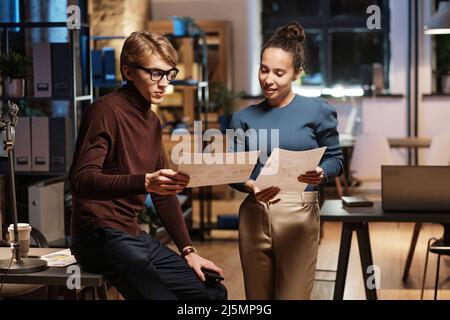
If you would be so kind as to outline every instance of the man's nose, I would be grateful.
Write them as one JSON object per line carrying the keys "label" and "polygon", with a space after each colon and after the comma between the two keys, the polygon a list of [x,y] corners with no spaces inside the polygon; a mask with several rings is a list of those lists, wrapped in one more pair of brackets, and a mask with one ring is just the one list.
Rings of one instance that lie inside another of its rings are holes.
{"label": "man's nose", "polygon": [[159,86],[166,87],[170,84],[170,82],[167,78],[167,75],[164,75],[158,83]]}

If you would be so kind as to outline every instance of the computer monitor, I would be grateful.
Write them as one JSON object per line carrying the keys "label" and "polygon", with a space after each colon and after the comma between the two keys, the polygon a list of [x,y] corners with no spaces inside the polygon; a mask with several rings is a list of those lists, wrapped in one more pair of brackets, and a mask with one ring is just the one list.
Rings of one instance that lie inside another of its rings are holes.
{"label": "computer monitor", "polygon": [[384,211],[433,212],[445,212],[450,213],[450,166],[382,166],[382,206]]}

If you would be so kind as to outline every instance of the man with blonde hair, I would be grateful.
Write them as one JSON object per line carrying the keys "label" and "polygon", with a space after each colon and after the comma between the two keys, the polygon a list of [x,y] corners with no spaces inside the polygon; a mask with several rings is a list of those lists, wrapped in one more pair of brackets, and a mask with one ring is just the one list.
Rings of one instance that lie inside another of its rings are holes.
{"label": "man with blonde hair", "polygon": [[[161,148],[161,128],[159,120],[150,108],[151,104],[160,104],[169,84],[177,75],[177,54],[167,38],[153,32],[134,32],[125,40],[120,57],[120,65],[122,76],[126,83],[123,87],[98,99],[87,109],[80,126],[73,162],[69,175],[72,192],[73,210],[71,221],[72,251],[83,268],[89,271],[104,274],[126,299],[225,299],[227,294],[225,287],[220,283],[206,281],[202,267],[223,274],[222,270],[212,262],[198,255],[190,239],[176,195],[188,185],[189,177],[166,168]],[[182,257],[139,229],[137,217],[143,207],[147,193],[150,193],[161,220],[180,251]]]}

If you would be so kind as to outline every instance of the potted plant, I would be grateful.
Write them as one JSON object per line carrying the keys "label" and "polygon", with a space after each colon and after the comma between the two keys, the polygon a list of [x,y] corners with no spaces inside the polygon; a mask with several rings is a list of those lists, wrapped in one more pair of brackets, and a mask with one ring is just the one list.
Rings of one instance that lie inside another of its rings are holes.
{"label": "potted plant", "polygon": [[5,96],[12,97],[23,97],[25,94],[25,78],[29,77],[31,73],[32,60],[30,58],[14,52],[10,52],[10,53],[6,55],[0,56],[0,69],[2,74],[4,78],[5,88]]}
{"label": "potted plant", "polygon": [[436,72],[439,80],[440,78],[441,90],[444,93],[450,93],[450,36],[446,35],[436,36],[436,64],[437,68]]}
{"label": "potted plant", "polygon": [[234,110],[235,100],[245,95],[245,91],[241,91],[237,93],[233,91],[228,89],[222,82],[217,82],[214,86],[211,97],[211,103],[212,109],[220,113],[219,116],[220,127],[222,132],[225,132],[228,127],[232,114]]}

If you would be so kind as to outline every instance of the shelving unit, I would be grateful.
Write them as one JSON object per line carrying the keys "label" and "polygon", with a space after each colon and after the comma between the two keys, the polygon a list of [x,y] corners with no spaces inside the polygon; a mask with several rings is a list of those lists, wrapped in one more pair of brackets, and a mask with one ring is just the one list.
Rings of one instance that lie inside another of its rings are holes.
{"label": "shelving unit", "polygon": [[[195,93],[192,82],[198,81],[202,79],[207,81],[207,88],[204,87],[207,95],[208,103],[210,91],[218,81],[223,83],[230,89],[232,88],[231,79],[231,47],[230,43],[231,31],[231,25],[229,21],[195,20],[196,25],[203,30],[204,38],[197,36],[173,36],[173,22],[170,20],[157,20],[148,22],[148,30],[158,32],[167,36],[178,50],[180,60],[180,64],[182,71],[180,75],[184,77],[184,81],[173,81],[175,93],[178,96],[178,102],[175,106],[171,101],[171,97],[166,95],[165,102],[160,107],[161,111],[168,110],[171,112],[178,112],[179,117],[189,117],[191,125],[194,120],[203,120],[208,121],[210,117],[200,112],[196,101],[198,97]],[[214,124],[208,123],[208,128]],[[211,112],[209,107],[207,113]]]}
{"label": "shelving unit", "polygon": [[[159,107],[163,117],[165,108],[169,108],[173,114],[178,106],[182,111],[182,117],[187,118],[190,126],[196,121],[201,120],[202,114],[206,114],[206,118],[202,125],[202,129],[207,131],[208,127],[207,115],[209,111],[209,88],[208,65],[208,52],[206,35],[203,30],[199,30],[195,35],[190,35],[178,36],[173,34],[171,21],[169,25],[159,25],[158,22],[149,22],[149,30],[158,32],[166,36],[178,51],[180,75],[177,80],[171,82],[175,92],[181,92],[182,97],[182,101],[181,105],[162,104]],[[201,240],[205,239],[205,230],[204,225],[205,215],[211,211],[211,187],[200,187],[199,194],[201,223],[199,230]]]}
{"label": "shelving unit", "polygon": [[[73,78],[71,96],[61,98],[47,97],[36,97],[32,96],[18,97],[10,97],[0,96],[0,100],[7,102],[8,100],[17,101],[23,100],[28,101],[67,101],[71,102],[72,132],[72,139],[71,144],[75,145],[77,135],[79,120],[81,116],[81,110],[77,107],[77,103],[86,101],[91,103],[93,99],[93,92],[91,76],[92,72],[90,58],[90,28],[88,24],[82,23],[79,30],[75,29],[67,29],[67,22],[27,22],[23,23],[0,23],[2,44],[0,54],[5,54],[10,51],[9,34],[9,29],[26,29],[39,28],[43,29],[52,28],[64,28],[68,30],[70,44],[72,55],[72,72]],[[88,83],[81,83],[81,95],[77,95],[77,53],[75,43],[78,35],[80,51],[80,61],[82,57],[83,50],[85,55],[85,63],[87,74],[85,77]],[[85,45],[84,50],[82,48],[84,42]],[[87,35],[82,35],[84,31]]]}
{"label": "shelving unit", "polygon": [[[90,28],[88,24],[81,24],[79,29],[67,29],[67,22],[27,22],[23,23],[0,23],[0,31],[1,47],[0,54],[5,54],[10,51],[11,46],[10,41],[10,30],[14,29],[14,32],[25,32],[30,29],[44,29],[63,28],[67,30],[68,34],[68,40],[66,43],[70,44],[72,63],[71,67],[73,79],[70,95],[66,97],[36,97],[28,95],[23,97],[14,97],[0,96],[0,102],[5,106],[10,101],[17,103],[21,109],[18,115],[25,115],[22,107],[27,106],[28,110],[34,111],[38,111],[47,116],[51,116],[51,114],[45,114],[42,109],[49,111],[52,101],[64,101],[68,103],[69,107],[67,115],[70,119],[72,130],[71,139],[65,141],[73,152],[76,140],[78,129],[83,107],[89,105],[93,101],[92,74],[90,55]],[[63,179],[67,176],[67,172],[42,172],[32,171],[30,172],[16,172],[16,189],[19,190],[18,195],[18,217],[24,221],[28,221],[28,209],[27,204],[28,196],[26,191],[28,186],[44,180],[59,178]],[[6,170],[0,165],[0,174],[7,175]],[[68,155],[66,161],[71,161],[72,157]],[[81,74],[76,67],[80,65]],[[68,232],[66,223],[66,227],[65,234]],[[66,207],[65,217],[68,213]]]}
{"label": "shelving unit", "polygon": [[[208,49],[208,71],[209,69],[208,79],[211,85],[219,81],[225,84],[230,89],[232,89],[232,83],[231,68],[232,64],[231,39],[231,24],[229,21],[219,20],[195,20],[195,23],[205,32]],[[173,24],[172,20],[156,20],[148,22],[148,29],[163,34],[173,34]]]}
{"label": "shelving unit", "polygon": [[[166,111],[172,113],[181,111],[183,117],[196,120],[201,120],[203,132],[213,126],[209,101],[210,88],[219,81],[226,85],[228,89],[232,89],[231,80],[231,48],[230,44],[231,30],[231,24],[227,21],[218,21],[196,20],[196,25],[203,30],[203,37],[197,36],[173,36],[173,24],[171,20],[151,21],[148,25],[149,29],[163,34],[169,38],[178,50],[182,72],[184,79],[173,81],[174,91],[182,95],[178,99],[178,105],[174,105],[169,97],[165,98],[166,103],[160,106],[161,112]],[[199,239],[204,240],[210,234],[210,230],[217,229],[217,224],[211,222],[213,186],[198,188],[200,222],[194,225],[192,231],[198,231]],[[168,156],[173,145],[167,133],[162,139]],[[194,96],[196,88],[197,96]],[[192,125],[192,120],[188,123]]]}
{"label": "shelving unit", "polygon": [[[99,44],[99,42],[111,41],[114,40],[123,42],[127,37],[125,36],[120,36],[116,35],[110,36],[99,36],[91,35],[92,46],[92,50],[97,50],[106,48],[111,46],[106,46]],[[94,97],[96,98],[102,95],[101,89],[114,90],[118,88],[122,85],[122,81],[118,80],[121,78],[116,77],[116,82],[113,84],[97,84],[93,83]],[[120,76],[120,70],[116,70],[116,76]],[[115,50],[119,48],[115,45],[111,47]],[[117,52],[116,57],[117,59]]]}

